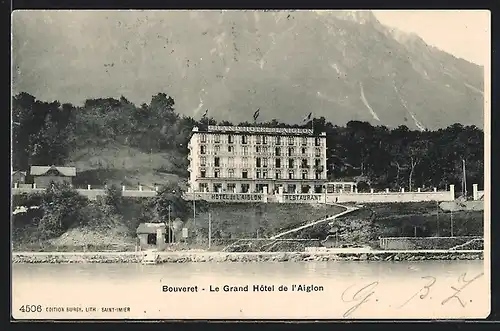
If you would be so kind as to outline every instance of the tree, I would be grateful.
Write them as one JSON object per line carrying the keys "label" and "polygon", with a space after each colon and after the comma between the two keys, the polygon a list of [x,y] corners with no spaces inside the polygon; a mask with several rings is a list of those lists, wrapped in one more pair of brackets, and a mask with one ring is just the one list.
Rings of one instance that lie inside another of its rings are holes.
{"label": "tree", "polygon": [[180,218],[181,220],[186,219],[187,213],[189,209],[186,202],[183,198],[184,191],[177,183],[173,183],[169,182],[169,183],[161,187],[157,196],[153,200],[150,206],[152,208],[154,208],[156,214],[157,222],[166,222],[168,218],[169,210],[170,205],[170,215],[171,219]]}
{"label": "tree", "polygon": [[426,140],[415,140],[411,142],[407,149],[407,152],[409,160],[409,169],[410,169],[408,181],[409,181],[409,191],[412,191],[413,177],[414,172],[416,167],[426,155],[428,151],[429,147],[429,142]]}
{"label": "tree", "polygon": [[67,184],[53,184],[48,188],[43,196],[41,205],[44,214],[39,224],[39,228],[42,238],[49,238],[59,236],[72,227],[86,224],[87,220],[85,216],[82,212],[83,208],[87,205],[88,199],[81,195]]}

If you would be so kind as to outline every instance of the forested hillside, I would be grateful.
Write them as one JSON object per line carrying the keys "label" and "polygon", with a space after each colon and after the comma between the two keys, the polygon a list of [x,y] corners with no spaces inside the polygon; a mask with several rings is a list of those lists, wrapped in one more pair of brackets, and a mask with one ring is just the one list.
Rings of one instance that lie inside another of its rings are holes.
{"label": "forested hillside", "polygon": [[[79,173],[78,183],[101,184],[108,181],[123,181],[126,176],[143,181],[168,181],[175,177],[182,179],[187,177],[187,146],[192,128],[196,125],[217,124],[208,112],[208,117],[201,119],[178,115],[173,98],[162,92],[153,96],[149,104],[135,105],[122,96],[119,100],[110,98],[85,101],[83,106],[42,101],[26,93],[21,93],[13,97],[13,169],[18,170],[28,170],[30,165],[77,165]],[[473,182],[482,185],[484,168],[483,161],[484,150],[483,131],[476,127],[457,124],[435,131],[413,131],[404,126],[391,129],[384,126],[373,126],[366,122],[351,121],[344,126],[336,126],[322,118],[314,118],[314,131],[327,131],[327,143],[328,171],[330,178],[345,179],[361,178],[375,188],[399,188],[434,187],[445,188],[447,184],[453,183],[460,187],[462,180],[462,160],[466,161],[468,193]],[[256,125],[272,127],[289,127],[276,119]],[[223,121],[218,124],[232,125],[231,121]],[[312,127],[310,123],[293,127]],[[250,126],[254,123],[235,123],[239,125]],[[149,177],[140,176],[151,173]]]}

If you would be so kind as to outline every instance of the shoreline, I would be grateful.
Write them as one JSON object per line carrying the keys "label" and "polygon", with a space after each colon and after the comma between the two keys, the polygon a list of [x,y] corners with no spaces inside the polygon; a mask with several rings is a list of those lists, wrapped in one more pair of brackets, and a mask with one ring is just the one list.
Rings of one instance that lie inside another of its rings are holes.
{"label": "shoreline", "polygon": [[[336,251],[318,252],[228,252],[185,251],[169,252],[155,252],[158,258],[158,264],[169,263],[212,263],[275,262],[299,262],[322,261],[401,261],[456,260],[484,260],[484,251],[480,250],[425,250],[401,251],[397,250],[383,251],[379,250],[359,251]],[[25,264],[36,263],[48,264],[103,263],[141,263],[147,251],[139,252],[12,252],[12,263],[19,264]]]}

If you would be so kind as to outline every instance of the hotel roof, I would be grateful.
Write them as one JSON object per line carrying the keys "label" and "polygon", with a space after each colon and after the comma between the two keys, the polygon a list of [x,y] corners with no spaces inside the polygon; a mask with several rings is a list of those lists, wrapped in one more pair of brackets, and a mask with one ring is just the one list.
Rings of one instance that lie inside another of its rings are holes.
{"label": "hotel roof", "polygon": [[[231,132],[236,133],[259,134],[270,134],[277,135],[275,134],[290,135],[314,135],[314,129],[294,128],[283,128],[261,127],[252,127],[230,126],[209,125],[202,128],[197,127],[193,128],[193,132],[214,132],[212,133],[221,132],[227,133]],[[326,133],[321,133],[321,135],[326,135]]]}

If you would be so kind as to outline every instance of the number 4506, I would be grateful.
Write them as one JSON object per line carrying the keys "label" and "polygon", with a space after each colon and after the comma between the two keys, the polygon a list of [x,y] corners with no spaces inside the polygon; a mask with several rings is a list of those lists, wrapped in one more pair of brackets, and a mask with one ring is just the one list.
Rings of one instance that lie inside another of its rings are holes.
{"label": "number 4506", "polygon": [[19,311],[24,312],[30,313],[31,312],[42,312],[42,306],[40,305],[22,305],[19,309]]}

